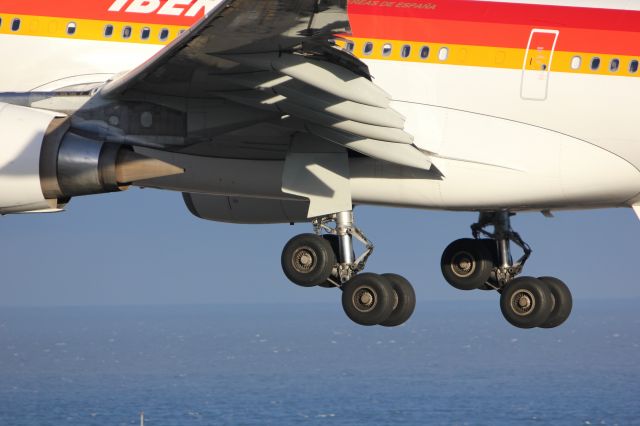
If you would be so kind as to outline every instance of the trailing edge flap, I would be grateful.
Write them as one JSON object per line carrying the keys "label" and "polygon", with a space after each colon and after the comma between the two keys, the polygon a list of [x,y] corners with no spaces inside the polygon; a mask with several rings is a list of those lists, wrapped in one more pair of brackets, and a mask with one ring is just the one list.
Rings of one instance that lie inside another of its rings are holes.
{"label": "trailing edge flap", "polygon": [[349,178],[348,154],[345,149],[314,138],[307,135],[299,135],[294,138],[286,158],[282,178],[282,192],[303,197],[309,199],[309,209],[307,217],[311,218],[340,212],[352,210],[352,202]]}
{"label": "trailing edge flap", "polygon": [[419,149],[414,144],[397,143],[365,138],[349,135],[343,132],[339,132],[323,126],[309,124],[305,126],[309,132],[317,136],[355,151],[370,157],[404,166],[426,170],[431,168],[431,159],[429,155]]}

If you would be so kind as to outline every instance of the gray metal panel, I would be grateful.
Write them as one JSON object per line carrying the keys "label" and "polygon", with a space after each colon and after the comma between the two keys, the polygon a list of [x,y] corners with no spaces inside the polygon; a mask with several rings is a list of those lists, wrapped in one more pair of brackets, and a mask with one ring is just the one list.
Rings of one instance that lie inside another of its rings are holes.
{"label": "gray metal panel", "polygon": [[214,221],[241,224],[263,224],[286,223],[305,222],[309,203],[305,201],[262,199],[257,198],[188,193],[183,193],[183,198],[188,209],[195,217]]}

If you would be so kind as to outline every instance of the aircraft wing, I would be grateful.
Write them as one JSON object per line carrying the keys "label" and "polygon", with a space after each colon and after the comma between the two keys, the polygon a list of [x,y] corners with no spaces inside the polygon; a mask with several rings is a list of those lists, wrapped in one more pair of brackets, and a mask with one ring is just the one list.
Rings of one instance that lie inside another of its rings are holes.
{"label": "aircraft wing", "polygon": [[304,139],[306,146],[325,145],[327,141],[367,156],[407,166],[425,169],[430,167],[429,155],[413,145],[413,137],[404,130],[404,117],[390,107],[390,97],[374,83],[366,65],[349,53],[336,46],[335,40],[350,31],[346,10],[346,0],[223,0],[197,24],[140,67],[108,83],[101,91],[102,99],[126,102],[149,102],[163,105],[186,117],[184,124],[184,138],[158,139],[162,149],[188,154],[231,158],[280,159],[285,157],[293,140]]}

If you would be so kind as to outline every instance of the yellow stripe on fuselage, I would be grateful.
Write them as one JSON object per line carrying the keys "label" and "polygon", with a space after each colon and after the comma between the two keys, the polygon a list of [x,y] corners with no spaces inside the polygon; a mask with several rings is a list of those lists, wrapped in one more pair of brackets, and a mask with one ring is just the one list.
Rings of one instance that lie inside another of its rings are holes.
{"label": "yellow stripe on fuselage", "polygon": [[[354,43],[353,54],[361,59],[384,60],[403,62],[411,62],[510,69],[522,70],[527,49],[482,46],[386,40],[374,40],[358,38],[347,38]],[[579,52],[568,52],[554,51],[549,71],[601,75],[635,77],[640,76],[640,71],[630,72],[629,67],[631,61],[638,61],[640,58],[622,55],[598,54]],[[590,67],[591,61],[595,57],[600,58],[600,65],[598,69],[593,71]],[[581,66],[574,70],[571,65],[572,59],[577,56],[581,58]],[[613,59],[619,59],[619,68],[615,72],[610,70],[610,64]],[[424,45],[429,47],[429,56],[425,59],[421,58],[420,53]],[[448,49],[448,54],[445,60],[439,60],[439,54],[442,47]],[[364,54],[364,47],[367,42],[373,43],[373,48],[370,54]],[[383,56],[383,46],[388,43],[392,45],[391,53]],[[405,45],[410,46],[410,54],[406,57],[402,57],[402,50]],[[525,69],[533,71],[540,71],[535,65],[527,63]],[[341,48],[345,46],[345,41],[337,41]],[[549,52],[537,51],[539,55],[548,55]]]}

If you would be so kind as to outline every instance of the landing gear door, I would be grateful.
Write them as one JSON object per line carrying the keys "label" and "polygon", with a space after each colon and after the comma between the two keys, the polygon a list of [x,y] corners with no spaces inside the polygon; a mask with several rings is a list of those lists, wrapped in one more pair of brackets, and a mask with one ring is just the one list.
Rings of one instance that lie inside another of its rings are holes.
{"label": "landing gear door", "polygon": [[521,98],[528,100],[546,100],[548,92],[549,74],[551,70],[553,55],[559,33],[557,30],[537,29],[533,29],[530,35],[528,45],[525,54],[523,66],[521,86]]}

